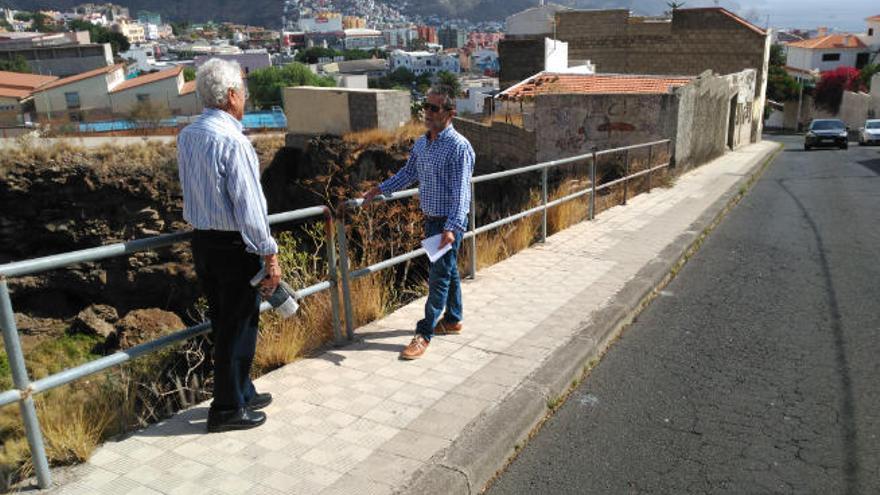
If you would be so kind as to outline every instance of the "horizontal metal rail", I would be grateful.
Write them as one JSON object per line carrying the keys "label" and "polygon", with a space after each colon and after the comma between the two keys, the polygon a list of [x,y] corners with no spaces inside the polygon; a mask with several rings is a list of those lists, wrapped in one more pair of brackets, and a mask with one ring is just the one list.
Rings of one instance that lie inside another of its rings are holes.
{"label": "horizontal metal rail", "polygon": [[[472,278],[476,270],[476,236],[542,212],[542,243],[547,238],[547,210],[589,194],[590,200],[588,219],[594,217],[596,192],[647,174],[650,193],[652,172],[669,166],[671,161],[652,167],[653,147],[664,144],[671,146],[668,139],[653,142],[605,150],[473,177],[471,181],[472,198],[469,231],[462,236],[471,242]],[[0,407],[19,402],[39,486],[45,488],[51,484],[51,478],[33,399],[36,395],[123,364],[139,357],[208,333],[212,328],[209,320],[162,337],[59,372],[31,382],[26,369],[7,284],[7,278],[34,274],[87,262],[92,262],[170,246],[191,240],[194,232],[184,231],[0,265],[0,324],[15,388],[0,393]],[[347,211],[365,205],[361,198],[341,202],[335,215],[327,206],[317,206],[271,215],[268,222],[272,225],[321,217],[325,219],[326,251],[329,279],[296,291],[296,297],[300,299],[330,290],[334,335],[338,344],[342,342],[340,318],[339,277],[341,282],[347,335],[352,339],[354,322],[351,304],[351,281],[395,266],[423,255],[425,249],[419,249],[355,270],[350,269],[344,221]],[[542,171],[542,204],[479,227],[476,226],[474,185],[534,171]],[[548,197],[548,169],[586,161],[590,164],[590,180],[586,188],[551,201]],[[596,185],[597,157],[626,151],[626,173],[624,177],[601,185]],[[648,148],[648,168],[629,175],[629,150]],[[387,202],[418,196],[418,188],[378,197],[376,201]],[[267,311],[271,306],[264,301],[259,308],[261,312]]]}
{"label": "horizontal metal rail", "polygon": [[[35,395],[70,383],[123,364],[136,358],[207,333],[211,330],[211,322],[207,321],[142,344],[64,370],[31,382],[26,368],[7,284],[7,277],[30,275],[86,262],[92,262],[165,247],[191,240],[194,232],[185,231],[86,249],[0,265],[0,326],[13,377],[14,388],[0,393],[0,407],[19,401],[23,421],[39,486],[46,489],[51,483],[51,476],[33,399]],[[301,299],[330,290],[333,332],[338,345],[342,343],[339,293],[337,289],[337,267],[334,216],[327,206],[317,206],[270,215],[268,220],[271,225],[323,217],[325,226],[325,240],[329,279],[295,291],[296,298]],[[259,308],[262,313],[272,308],[269,303],[263,302]]]}
{"label": "horizontal metal rail", "polygon": [[[598,157],[615,153],[647,148],[649,152],[648,165],[651,165],[653,147],[664,144],[669,145],[671,140],[659,140],[646,143],[610,149],[575,156],[472,177],[471,182],[472,198],[470,230],[463,235],[463,240],[471,240],[471,277],[475,277],[476,267],[476,236],[539,213],[543,213],[542,224],[542,242],[546,241],[547,225],[547,211],[551,208],[589,194],[591,198],[589,218],[593,218],[596,192],[615,185],[669,166],[670,162],[638,172],[600,186],[595,185],[595,170]],[[476,227],[474,218],[475,198],[473,187],[478,184],[535,171],[543,171],[542,178],[543,204],[509,216],[480,227]],[[340,253],[341,274],[346,327],[349,338],[353,338],[354,328],[351,301],[351,282],[355,280],[401,264],[425,254],[425,249],[418,249],[357,269],[349,267],[348,249],[344,221],[348,210],[365,206],[364,199],[351,199],[341,202],[337,210],[337,224]],[[551,201],[547,197],[547,170],[557,167],[587,161],[591,162],[591,178],[588,188]],[[372,202],[388,202],[418,196],[418,189],[414,188],[376,197]]]}

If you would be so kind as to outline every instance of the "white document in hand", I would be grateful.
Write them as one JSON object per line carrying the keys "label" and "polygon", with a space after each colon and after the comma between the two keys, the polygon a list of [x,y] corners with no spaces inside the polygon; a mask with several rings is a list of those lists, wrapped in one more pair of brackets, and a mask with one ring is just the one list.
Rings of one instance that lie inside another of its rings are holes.
{"label": "white document in hand", "polygon": [[439,259],[452,248],[452,244],[448,244],[442,248],[440,248],[441,234],[437,234],[421,241],[422,246],[425,250],[428,257],[431,263],[435,262]]}

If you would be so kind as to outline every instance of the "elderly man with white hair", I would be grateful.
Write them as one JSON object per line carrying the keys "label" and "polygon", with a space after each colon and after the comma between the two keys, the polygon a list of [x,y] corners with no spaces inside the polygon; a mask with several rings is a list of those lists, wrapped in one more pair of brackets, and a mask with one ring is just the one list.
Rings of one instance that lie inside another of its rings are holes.
{"label": "elderly man with white hair", "polygon": [[[178,138],[178,163],[184,201],[184,218],[194,229],[192,249],[197,276],[207,298],[214,346],[214,377],[213,398],[206,426],[209,432],[246,429],[259,426],[266,421],[266,414],[260,410],[273,400],[269,393],[257,393],[250,377],[257,339],[261,296],[271,294],[279,284],[281,272],[277,256],[278,248],[268,225],[267,204],[261,187],[258,157],[241,124],[247,95],[239,64],[212,58],[199,68],[196,75],[197,92],[206,109],[196,121],[182,130]],[[268,274],[258,289],[251,286],[250,281],[265,266]]]}

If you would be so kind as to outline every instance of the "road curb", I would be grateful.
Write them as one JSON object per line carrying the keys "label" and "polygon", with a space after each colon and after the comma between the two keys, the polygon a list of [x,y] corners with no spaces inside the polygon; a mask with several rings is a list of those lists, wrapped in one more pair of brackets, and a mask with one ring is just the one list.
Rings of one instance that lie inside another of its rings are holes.
{"label": "road curb", "polygon": [[634,319],[673,278],[687,261],[700,247],[707,236],[739,201],[782,149],[779,145],[755,157],[749,167],[749,171],[708,208],[652,262],[642,268],[616,295],[609,304],[592,314],[589,323],[579,329],[566,345],[559,347],[504,400],[470,424],[452,444],[434,457],[429,464],[418,471],[405,486],[399,488],[395,493],[411,493],[423,495],[479,494],[513,458],[525,441],[536,432],[551,413]]}

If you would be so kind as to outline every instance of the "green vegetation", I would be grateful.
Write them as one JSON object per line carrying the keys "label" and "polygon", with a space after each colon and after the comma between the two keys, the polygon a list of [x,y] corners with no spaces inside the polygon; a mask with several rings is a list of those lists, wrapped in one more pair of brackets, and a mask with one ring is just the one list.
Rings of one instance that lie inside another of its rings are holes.
{"label": "green vegetation", "polygon": [[196,79],[196,70],[192,67],[188,66],[183,69],[184,77],[185,81],[191,81]]}
{"label": "green vegetation", "polygon": [[462,92],[462,87],[457,75],[447,71],[442,71],[437,74],[437,82],[444,90],[448,92],[450,96],[454,98],[459,96]]}
{"label": "green vegetation", "polygon": [[76,19],[70,21],[68,25],[69,29],[73,31],[89,31],[92,43],[110,43],[114,56],[126,51],[130,48],[130,44],[127,38],[120,33],[114,32],[102,26],[95,25],[83,20]]}
{"label": "green vegetation", "polygon": [[255,70],[249,74],[247,82],[249,91],[254,105],[263,109],[282,104],[282,88],[286,87],[307,85],[312,86],[329,87],[336,86],[333,78],[317,76],[305,65],[298,63],[292,63],[281,67],[269,67]]}
{"label": "green vegetation", "polygon": [[25,58],[20,55],[16,55],[13,59],[9,60],[0,60],[0,71],[5,71],[25,73],[31,73],[31,69],[27,62]]}
{"label": "green vegetation", "polygon": [[880,63],[876,63],[872,64],[869,64],[863,67],[860,71],[860,81],[862,85],[867,91],[871,91],[871,80],[875,74],[880,73]]}
{"label": "green vegetation", "polygon": [[384,89],[392,89],[409,90],[413,89],[415,82],[415,87],[420,93],[425,93],[431,85],[431,78],[429,74],[424,74],[417,76],[411,71],[403,67],[400,67],[389,74],[369,83],[371,88]]}
{"label": "green vegetation", "polygon": [[788,101],[796,101],[799,97],[801,86],[794,78],[785,71],[786,57],[781,45],[775,44],[771,46],[769,61],[768,78],[767,99],[782,103]]}

